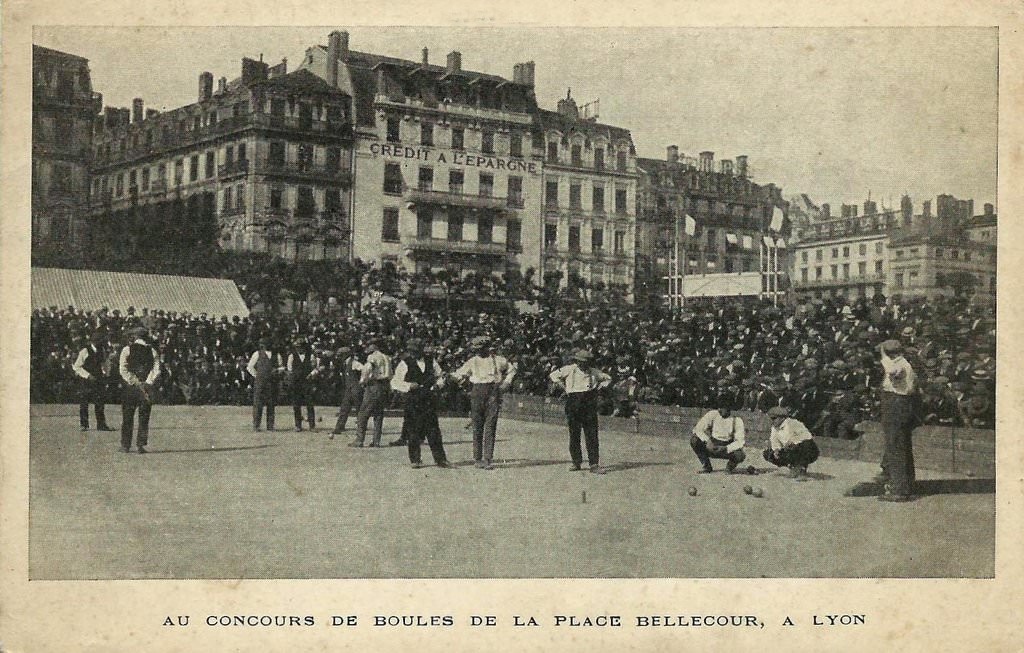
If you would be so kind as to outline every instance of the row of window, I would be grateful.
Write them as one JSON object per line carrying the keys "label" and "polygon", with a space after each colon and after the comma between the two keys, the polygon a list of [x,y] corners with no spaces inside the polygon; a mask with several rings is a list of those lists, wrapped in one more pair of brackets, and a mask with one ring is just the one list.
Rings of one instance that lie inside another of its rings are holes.
{"label": "row of window", "polygon": [[[544,245],[546,249],[558,249],[558,240],[559,224],[545,224],[544,239]],[[580,225],[569,225],[568,230],[568,252],[581,252],[580,240],[581,230]],[[591,232],[591,252],[598,253],[605,251],[604,232],[603,228],[593,228]],[[613,253],[618,254],[625,254],[626,231],[616,230],[613,237]]]}
{"label": "row of window", "polygon": [[[851,255],[851,247],[847,245],[840,247],[833,247],[831,250],[831,258],[835,259],[840,257],[840,250],[843,258],[849,258]],[[874,242],[874,254],[879,255],[884,253],[885,244],[882,240]],[[868,253],[868,244],[862,243],[858,245],[858,256],[866,256]],[[805,250],[801,252],[801,262],[805,264],[809,263],[809,252]],[[815,251],[815,261],[820,262],[823,260],[823,250],[819,249]]]}
{"label": "row of window", "polygon": [[[572,144],[569,148],[569,156],[568,163],[575,167],[584,167],[583,151],[581,144]],[[547,142],[547,162],[556,164],[560,162],[559,144],[557,140],[552,139]],[[587,166],[599,171],[605,169],[605,148],[595,147],[593,151],[593,159],[592,166]],[[627,152],[619,150],[616,154],[616,170],[620,172],[626,172],[628,168]]]}
{"label": "row of window", "polygon": [[[401,128],[402,120],[398,117],[388,117],[386,131],[386,140],[390,143],[402,143]],[[449,130],[450,134],[448,146],[454,150],[462,150],[466,148],[465,137],[465,128],[452,126]],[[420,122],[419,144],[425,146],[435,146],[434,124],[429,122]],[[489,154],[495,154],[495,131],[485,129],[480,132],[480,151]],[[509,146],[509,156],[523,157],[523,133],[512,131],[510,135]]]}
{"label": "row of window", "polygon": [[[317,206],[314,188],[307,186],[272,186],[268,193],[268,208],[273,211],[292,209],[297,217],[310,217],[317,213]],[[339,213],[344,211],[341,192],[337,189],[328,188],[324,190],[323,211],[331,213]],[[286,190],[294,189],[294,206],[286,206]]]}
{"label": "row of window", "polygon": [[[559,205],[559,180],[547,180],[545,188],[545,207],[551,209],[557,209]],[[605,211],[605,186],[594,183],[592,190],[591,211],[600,213]],[[569,209],[583,210],[582,197],[582,184],[572,182],[569,186]],[[624,214],[628,212],[627,189],[616,188],[614,196],[616,214]]]}
{"label": "row of window", "polygon": [[[830,275],[829,279],[834,280],[842,279],[848,281],[851,277],[851,264],[845,263],[841,265],[833,263],[830,267]],[[857,265],[857,276],[864,277],[868,275],[868,267],[866,262],[859,262]],[[883,261],[875,261],[873,271],[874,276],[883,274]],[[819,266],[814,268],[814,280],[816,281],[824,279],[823,271],[823,267]],[[801,268],[800,273],[802,282],[809,282],[809,272],[808,268]],[[840,278],[840,268],[842,276]]]}
{"label": "row of window", "polygon": [[[384,207],[383,212],[381,240],[385,242],[400,242],[400,210],[396,207]],[[448,210],[446,221],[446,239],[450,242],[463,242],[466,217],[464,212],[453,207]],[[484,212],[476,217],[477,238],[474,242],[486,244],[494,243],[494,217]],[[433,238],[434,214],[427,209],[417,212],[417,237],[422,239]],[[521,245],[521,221],[511,219],[506,222],[506,244],[509,249],[519,249]]]}
{"label": "row of window", "polygon": [[[400,164],[389,164],[385,164],[383,190],[384,194],[399,195],[404,191],[405,183]],[[523,208],[523,177],[509,176],[507,180],[506,197],[507,203],[509,207]],[[455,194],[465,194],[465,172],[460,169],[450,169],[448,177],[448,192]],[[494,175],[489,173],[478,173],[477,195],[484,197],[494,197]],[[434,191],[434,169],[430,167],[420,167],[418,171],[417,188],[422,191]]]}

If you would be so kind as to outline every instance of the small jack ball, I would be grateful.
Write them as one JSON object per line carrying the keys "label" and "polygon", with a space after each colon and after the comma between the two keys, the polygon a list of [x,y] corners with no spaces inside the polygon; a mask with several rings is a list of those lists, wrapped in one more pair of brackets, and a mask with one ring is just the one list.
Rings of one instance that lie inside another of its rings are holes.
{"label": "small jack ball", "polygon": [[749,485],[747,485],[743,487],[743,491],[745,494],[750,495],[753,493],[753,488]]}
{"label": "small jack ball", "polygon": [[763,490],[760,488],[755,488],[752,493],[754,497],[760,498],[763,497]]}
{"label": "small jack ball", "polygon": [[691,496],[696,496],[698,493],[696,488],[691,486],[688,490],[688,494]]}

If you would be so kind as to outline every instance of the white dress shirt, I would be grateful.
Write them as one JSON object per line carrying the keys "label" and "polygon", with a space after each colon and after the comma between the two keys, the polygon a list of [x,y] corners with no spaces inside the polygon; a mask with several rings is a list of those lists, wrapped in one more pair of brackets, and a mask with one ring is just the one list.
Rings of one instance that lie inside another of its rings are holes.
{"label": "white dress shirt", "polygon": [[563,385],[567,394],[575,394],[607,387],[611,382],[611,376],[593,367],[585,371],[573,363],[554,370],[549,377],[551,381]]}
{"label": "white dress shirt", "polygon": [[785,419],[780,427],[772,426],[769,439],[770,446],[773,451],[778,452],[789,445],[795,445],[804,441],[813,439],[812,435],[803,423],[796,419],[791,417]]}
{"label": "white dress shirt", "polygon": [[[246,369],[252,377],[256,377],[256,364],[259,359],[260,350],[256,350],[250,358]],[[273,363],[279,363],[279,359],[269,350],[263,350],[267,357]],[[280,367],[279,364],[275,364],[276,367]]]}
{"label": "white dress shirt", "polygon": [[723,417],[717,409],[708,412],[698,421],[693,430],[693,434],[707,444],[717,444],[726,443],[727,452],[731,453],[745,447],[745,429],[743,420],[737,416]]}
{"label": "white dress shirt", "polygon": [[881,387],[883,391],[905,396],[913,393],[916,388],[916,376],[911,366],[902,355],[891,358],[883,352],[881,361],[885,374]]}
{"label": "white dress shirt", "polygon": [[510,363],[502,356],[493,355],[485,357],[473,356],[454,372],[452,376],[461,380],[467,378],[474,384],[484,384],[495,383],[500,384],[503,389],[509,386],[516,373],[516,366]]}
{"label": "white dress shirt", "polygon": [[392,375],[391,359],[380,351],[376,351],[369,354],[366,361],[363,365],[360,383],[364,384],[368,382],[377,381],[386,381],[390,379]]}
{"label": "white dress shirt", "polygon": [[98,351],[94,345],[90,345],[81,349],[72,367],[73,372],[79,377],[83,379],[89,379],[93,377],[88,371],[84,369],[84,365],[88,357],[92,354]]}

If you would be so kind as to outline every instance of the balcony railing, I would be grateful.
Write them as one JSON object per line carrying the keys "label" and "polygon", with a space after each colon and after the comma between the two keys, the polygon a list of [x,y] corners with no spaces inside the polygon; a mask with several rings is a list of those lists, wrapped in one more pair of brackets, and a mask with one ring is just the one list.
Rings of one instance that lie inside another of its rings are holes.
{"label": "balcony railing", "polygon": [[410,201],[423,204],[459,206],[482,209],[504,209],[507,205],[506,198],[440,191],[427,191],[409,187],[406,191],[406,198]]}
{"label": "balcony railing", "polygon": [[847,278],[828,278],[803,280],[793,279],[793,286],[798,287],[808,288],[815,287],[828,287],[883,283],[887,280],[885,274],[871,274],[860,276],[851,276]]}
{"label": "balcony railing", "polygon": [[506,206],[510,208],[520,209],[524,208],[525,204],[523,196],[521,195],[508,195],[507,200]]}
{"label": "balcony railing", "polygon": [[259,161],[258,172],[262,173],[284,175],[324,181],[341,182],[351,182],[351,169],[346,166],[335,167],[298,161],[281,161],[268,158],[264,158]]}
{"label": "balcony railing", "polygon": [[244,174],[248,172],[249,168],[249,159],[239,159],[223,164],[218,165],[218,176],[227,176],[237,174]]}
{"label": "balcony railing", "polygon": [[414,250],[466,254],[473,254],[503,256],[507,254],[508,248],[505,243],[452,240],[422,236],[409,240],[407,244]]}

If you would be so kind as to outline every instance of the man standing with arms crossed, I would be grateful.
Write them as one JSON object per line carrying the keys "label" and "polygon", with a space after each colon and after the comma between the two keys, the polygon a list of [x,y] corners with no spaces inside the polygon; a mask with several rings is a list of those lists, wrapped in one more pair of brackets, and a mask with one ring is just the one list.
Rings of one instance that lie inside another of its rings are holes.
{"label": "man standing with arms crossed", "polygon": [[103,369],[105,353],[102,348],[103,338],[103,332],[97,331],[92,334],[89,344],[81,349],[72,367],[73,371],[79,380],[80,403],[79,407],[80,427],[82,431],[87,431],[89,427],[89,407],[90,401],[94,406],[96,425],[96,429],[100,431],[113,431],[114,429],[108,426],[105,419],[105,408],[106,376]]}
{"label": "man standing with arms crossed", "polygon": [[362,400],[362,388],[360,384],[362,365],[348,347],[340,347],[336,353],[336,357],[339,362],[338,381],[341,386],[341,403],[336,423],[328,439],[332,439],[344,431],[348,419],[353,410],[358,410]]}
{"label": "man standing with arms crossed", "polygon": [[380,350],[381,338],[374,338],[368,348],[368,355],[361,371],[360,385],[363,389],[363,396],[357,417],[357,429],[356,440],[350,443],[348,447],[363,448],[368,421],[371,416],[374,420],[374,435],[369,447],[379,447],[382,435],[384,411],[389,393],[389,384],[392,376],[391,359]]}
{"label": "man standing with arms crossed", "polygon": [[161,372],[158,354],[147,342],[148,330],[144,327],[138,326],[129,330],[129,336],[134,339],[122,349],[119,359],[119,373],[124,383],[122,402],[121,451],[127,454],[131,449],[136,410],[138,411],[137,450],[139,454],[147,453],[149,423],[153,399],[153,385],[159,377]]}
{"label": "man standing with arms crossed", "polygon": [[570,471],[582,470],[581,430],[585,438],[590,472],[603,475],[606,471],[599,465],[598,410],[598,390],[607,387],[611,382],[611,376],[592,366],[593,355],[588,351],[579,349],[573,356],[574,362],[550,373],[550,380],[564,389],[566,394],[565,410],[568,422],[569,436],[569,446],[572,463]]}
{"label": "man standing with arms crossed", "polygon": [[428,441],[435,464],[440,468],[450,468],[444,449],[435,404],[434,392],[444,385],[444,375],[439,365],[431,354],[426,353],[423,343],[417,339],[412,339],[407,344],[407,356],[398,363],[390,383],[392,390],[406,394],[404,410],[403,433],[406,437],[406,441],[411,466],[415,469],[422,467],[421,454],[421,442],[424,438]]}
{"label": "man standing with arms crossed", "polygon": [[496,427],[501,407],[502,395],[510,386],[517,370],[505,357],[496,355],[489,338],[485,336],[478,336],[471,341],[476,354],[452,374],[453,378],[460,381],[468,380],[472,384],[470,392],[474,450],[474,463],[477,468],[491,470],[496,436]]}
{"label": "man standing with arms crossed", "polygon": [[275,422],[275,409],[278,391],[278,376],[282,369],[280,356],[271,350],[271,340],[265,337],[260,339],[259,347],[252,355],[247,366],[248,373],[254,378],[253,389],[253,431],[260,431],[263,411],[266,406],[266,423],[268,431],[273,431]]}

